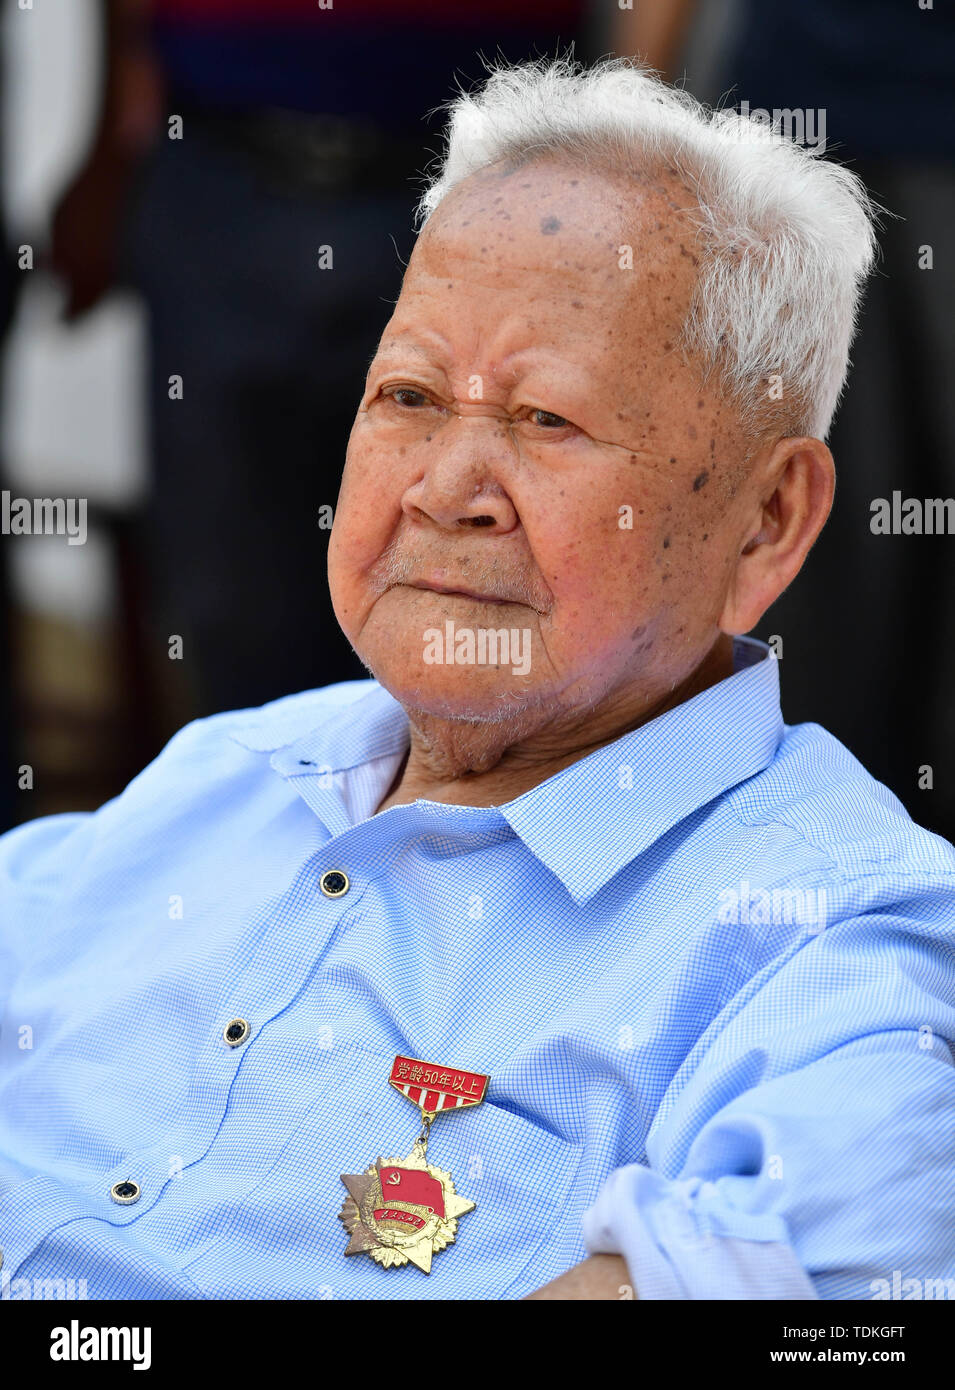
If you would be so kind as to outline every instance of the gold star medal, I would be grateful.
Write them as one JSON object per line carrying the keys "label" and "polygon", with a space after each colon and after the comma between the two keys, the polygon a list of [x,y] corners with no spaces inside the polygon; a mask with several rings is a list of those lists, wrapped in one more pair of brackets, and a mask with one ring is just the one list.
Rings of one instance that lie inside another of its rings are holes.
{"label": "gold star medal", "polygon": [[362,1173],[340,1175],[349,1193],[339,1215],[351,1237],[344,1255],[366,1252],[386,1269],[412,1263],[428,1275],[434,1253],[454,1242],[458,1218],[475,1208],[475,1203],[456,1194],[451,1174],[426,1162],[429,1130],[437,1115],[457,1111],[482,1103],[490,1076],[396,1056],[389,1081],[421,1110],[423,1127],[408,1157],[379,1158]]}

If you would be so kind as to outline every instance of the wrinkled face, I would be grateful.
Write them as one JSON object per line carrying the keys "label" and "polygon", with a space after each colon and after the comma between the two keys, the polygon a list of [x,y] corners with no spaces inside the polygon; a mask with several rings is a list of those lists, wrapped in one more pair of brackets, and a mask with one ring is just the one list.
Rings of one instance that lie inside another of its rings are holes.
{"label": "wrinkled face", "polygon": [[514,170],[500,165],[464,181],[441,203],[417,242],[393,316],[380,341],[353,429],[330,543],[329,576],[336,616],[363,662],[402,704],[444,717],[490,721],[533,710],[543,717],[604,702],[651,701],[691,673],[712,645],[739,547],[737,488],[745,445],[734,409],[721,398],[718,382],[701,391],[699,367],[683,362],[678,342],[695,284],[698,253],[691,224],[680,213],[692,200],[674,179],[620,179],[549,161]]}

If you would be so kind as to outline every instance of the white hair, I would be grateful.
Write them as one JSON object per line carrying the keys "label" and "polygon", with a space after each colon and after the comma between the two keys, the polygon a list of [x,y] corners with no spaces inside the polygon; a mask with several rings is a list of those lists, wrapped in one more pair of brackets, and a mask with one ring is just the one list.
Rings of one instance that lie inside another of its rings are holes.
{"label": "white hair", "polygon": [[499,161],[524,163],[538,156],[559,156],[592,165],[626,169],[638,159],[644,171],[670,169],[690,188],[699,207],[698,231],[702,253],[698,283],[683,333],[683,350],[698,353],[707,370],[716,369],[750,426],[780,415],[768,406],[771,377],[789,410],[782,412],[796,432],[825,439],[845,380],[863,283],[875,259],[874,208],[859,177],[771,128],[733,110],[711,110],[631,59],[615,58],[586,69],[569,59],[493,68],[482,89],[451,101],[445,157],[419,203],[419,219],[425,221],[456,183]]}

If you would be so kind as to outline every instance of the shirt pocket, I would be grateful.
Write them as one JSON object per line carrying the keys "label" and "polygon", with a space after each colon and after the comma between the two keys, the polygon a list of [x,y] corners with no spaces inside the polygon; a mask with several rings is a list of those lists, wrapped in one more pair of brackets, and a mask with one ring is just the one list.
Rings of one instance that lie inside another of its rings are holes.
{"label": "shirt pocket", "polygon": [[475,1211],[459,1220],[457,1238],[463,1247],[461,1262],[468,1269],[469,1298],[503,1299],[529,1266],[534,1270],[528,1289],[544,1284],[575,1262],[572,1255],[564,1261],[560,1252],[567,1243],[565,1235],[569,1195],[582,1159],[584,1146],[566,1141],[541,1125],[488,1099],[466,1118],[467,1126],[453,1134],[454,1116],[449,1114],[444,1130],[440,1118],[432,1126],[428,1157],[439,1168],[450,1168],[459,1194],[476,1202]]}
{"label": "shirt pocket", "polygon": [[[559,1233],[566,1229],[567,1199],[583,1157],[583,1146],[568,1141],[520,1113],[494,1101],[492,1077],[487,1098],[481,1105],[439,1112],[430,1128],[427,1162],[451,1175],[457,1195],[475,1203],[474,1209],[458,1218],[454,1243],[445,1251],[436,1252],[428,1278],[409,1287],[406,1270],[388,1270],[392,1297],[501,1299],[546,1246],[539,1283],[543,1283],[574,1262],[573,1255],[561,1265],[560,1249],[568,1243]],[[358,1132],[350,1142],[350,1152],[359,1160],[350,1171],[361,1171],[378,1158],[407,1157],[422,1127],[419,1108],[387,1083],[395,1055],[354,1052],[351,1059],[352,1076],[363,1099]],[[553,1254],[558,1264],[553,1270],[547,1268]]]}

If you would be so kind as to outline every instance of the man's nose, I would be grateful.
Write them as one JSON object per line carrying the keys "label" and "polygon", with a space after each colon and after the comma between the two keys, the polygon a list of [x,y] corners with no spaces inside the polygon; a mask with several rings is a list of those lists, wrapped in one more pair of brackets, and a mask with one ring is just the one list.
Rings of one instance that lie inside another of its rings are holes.
{"label": "man's nose", "polygon": [[402,509],[417,522],[428,520],[445,529],[483,528],[496,533],[507,533],[519,523],[517,513],[499,477],[500,472],[511,464],[514,447],[505,423],[495,420],[456,417],[443,427],[438,438],[421,442],[425,460],[422,474],[403,494]]}

